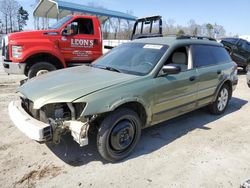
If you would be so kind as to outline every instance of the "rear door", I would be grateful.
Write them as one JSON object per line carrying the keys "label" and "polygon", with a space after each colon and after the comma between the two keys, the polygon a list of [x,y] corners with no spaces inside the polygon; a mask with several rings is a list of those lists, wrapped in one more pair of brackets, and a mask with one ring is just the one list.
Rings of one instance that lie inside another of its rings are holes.
{"label": "rear door", "polygon": [[[192,47],[193,59],[194,66],[196,69],[198,73],[198,92],[197,97],[198,101],[198,105],[201,106],[210,102],[214,95],[217,88],[221,82],[222,81],[224,72],[223,71],[223,66],[220,65],[222,64],[225,59],[225,63],[229,61],[230,57],[226,51],[223,47],[212,46],[208,45],[193,45]],[[220,54],[228,58],[226,58],[220,57]]]}

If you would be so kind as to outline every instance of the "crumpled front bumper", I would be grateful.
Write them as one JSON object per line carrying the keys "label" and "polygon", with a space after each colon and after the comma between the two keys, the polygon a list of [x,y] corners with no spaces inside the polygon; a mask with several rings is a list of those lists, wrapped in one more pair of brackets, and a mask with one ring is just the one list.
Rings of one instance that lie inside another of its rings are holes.
{"label": "crumpled front bumper", "polygon": [[39,142],[42,142],[51,139],[52,133],[51,127],[50,125],[37,120],[28,114],[23,108],[21,104],[21,101],[14,101],[10,102],[8,107],[9,113],[9,115],[11,119],[17,128],[25,134],[30,138]]}
{"label": "crumpled front bumper", "polygon": [[[59,129],[59,135],[55,125],[49,124],[44,123],[34,118],[29,114],[25,111],[21,104],[21,101],[13,101],[9,103],[9,115],[11,119],[17,128],[26,135],[30,138],[39,142],[43,142],[52,140],[55,144],[60,142],[61,133],[60,132],[61,129]],[[69,130],[70,131],[73,138],[80,146],[83,146],[88,145],[88,134],[87,136],[89,126],[88,122],[72,121],[65,121],[61,126],[61,128],[65,130]],[[54,140],[58,141],[54,142]]]}

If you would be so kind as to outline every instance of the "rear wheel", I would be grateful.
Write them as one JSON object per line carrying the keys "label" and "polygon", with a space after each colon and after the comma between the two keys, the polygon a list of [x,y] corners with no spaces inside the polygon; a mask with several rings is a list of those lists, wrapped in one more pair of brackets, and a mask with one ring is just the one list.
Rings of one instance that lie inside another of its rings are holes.
{"label": "rear wheel", "polygon": [[104,159],[108,161],[113,162],[120,160],[128,156],[132,151],[135,147],[139,140],[141,133],[141,121],[137,114],[133,111],[124,107],[123,109],[119,109],[115,111],[106,117],[102,122],[98,131],[97,138],[97,147],[100,154]]}
{"label": "rear wheel", "polygon": [[40,76],[41,75],[49,72],[52,71],[56,70],[56,67],[50,63],[46,62],[39,62],[30,67],[29,71],[28,72],[28,78],[30,79],[36,76]]}
{"label": "rear wheel", "polygon": [[225,111],[229,101],[230,97],[230,90],[228,86],[224,84],[220,90],[216,99],[209,107],[210,107],[210,112],[214,114],[218,114],[218,115],[223,113]]}

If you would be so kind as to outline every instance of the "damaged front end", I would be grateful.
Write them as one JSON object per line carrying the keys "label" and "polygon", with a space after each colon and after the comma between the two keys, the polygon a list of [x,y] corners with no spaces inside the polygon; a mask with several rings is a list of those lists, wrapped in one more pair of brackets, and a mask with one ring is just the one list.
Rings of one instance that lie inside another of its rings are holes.
{"label": "damaged front end", "polygon": [[44,137],[45,138],[41,139],[47,142],[51,141],[56,144],[60,143],[61,136],[67,133],[67,132],[71,132],[73,138],[80,146],[84,146],[88,144],[88,130],[90,125],[89,122],[90,119],[83,116],[82,113],[86,105],[85,103],[61,103],[49,104],[45,105],[39,109],[33,109],[33,102],[28,99],[21,97],[21,107],[33,118],[48,125],[47,127],[43,128],[42,132]]}

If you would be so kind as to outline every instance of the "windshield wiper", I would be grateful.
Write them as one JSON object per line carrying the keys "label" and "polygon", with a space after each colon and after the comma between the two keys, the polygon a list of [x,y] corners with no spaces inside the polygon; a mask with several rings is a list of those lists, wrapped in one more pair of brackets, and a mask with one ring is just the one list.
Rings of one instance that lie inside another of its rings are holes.
{"label": "windshield wiper", "polygon": [[95,67],[107,70],[121,73],[122,72],[118,69],[113,67],[107,66],[93,66]]}
{"label": "windshield wiper", "polygon": [[107,70],[113,71],[116,72],[120,72],[118,73],[122,72],[118,69],[108,66],[104,68]]}

